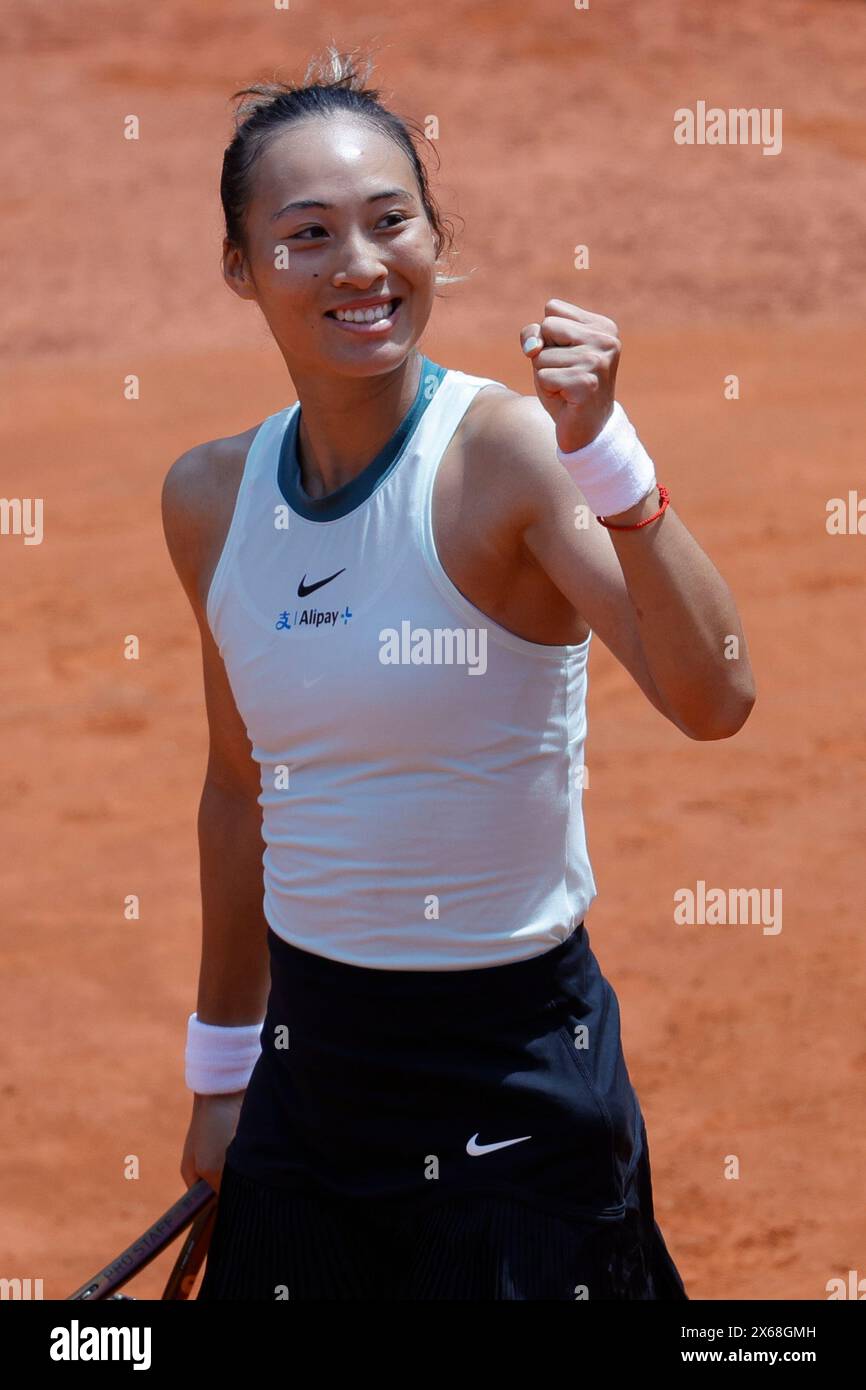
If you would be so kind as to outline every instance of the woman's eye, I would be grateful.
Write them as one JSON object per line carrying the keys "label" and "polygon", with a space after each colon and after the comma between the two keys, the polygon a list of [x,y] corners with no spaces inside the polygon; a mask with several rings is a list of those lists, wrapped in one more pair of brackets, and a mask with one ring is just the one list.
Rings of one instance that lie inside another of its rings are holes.
{"label": "woman's eye", "polygon": [[[326,229],[319,225],[309,227],[305,228],[301,231],[292,235],[289,239],[320,239],[315,237],[309,236],[306,234],[320,232],[326,234]],[[390,225],[395,226],[408,220],[403,214],[395,211],[384,215],[380,221],[383,222],[389,218],[398,218],[397,222]]]}

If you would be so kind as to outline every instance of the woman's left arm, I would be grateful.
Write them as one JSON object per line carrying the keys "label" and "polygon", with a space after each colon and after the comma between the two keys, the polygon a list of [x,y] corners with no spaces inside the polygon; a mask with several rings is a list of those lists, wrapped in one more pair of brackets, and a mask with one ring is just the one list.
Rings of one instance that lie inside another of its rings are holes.
{"label": "woman's left arm", "polygon": [[[754,679],[739,615],[729,586],[669,504],[659,519],[635,530],[608,530],[634,611],[647,668],[662,699],[682,727],[698,738],[730,737],[744,724],[755,702]],[[635,506],[605,518],[618,525],[630,526],[659,511],[658,489],[654,486],[649,496]],[[537,552],[544,553],[543,537]]]}
{"label": "woman's left arm", "polygon": [[[624,662],[646,690],[648,676],[668,717],[693,739],[717,739],[731,736],[743,726],[755,701],[754,679],[739,615],[728,585],[670,504],[658,519],[633,531],[602,527],[586,502],[586,497],[555,455],[557,447],[566,454],[582,449],[595,440],[611,416],[620,346],[615,323],[559,300],[551,300],[541,324],[526,325],[521,335],[526,355],[532,357],[536,394],[556,427],[555,434],[531,397],[513,398],[500,417],[500,440],[507,434],[510,458],[537,459],[546,439],[544,466],[533,468],[536,484],[527,503],[528,490],[522,487],[521,536],[527,551],[583,616]],[[629,526],[659,511],[659,496],[656,485],[638,503],[604,517],[615,525]],[[600,492],[616,496],[602,476]]]}

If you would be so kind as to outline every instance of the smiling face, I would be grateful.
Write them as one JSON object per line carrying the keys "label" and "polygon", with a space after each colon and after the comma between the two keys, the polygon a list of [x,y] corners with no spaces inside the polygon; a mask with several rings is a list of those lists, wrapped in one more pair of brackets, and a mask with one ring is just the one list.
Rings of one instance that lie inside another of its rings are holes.
{"label": "smiling face", "polygon": [[[323,371],[362,377],[394,369],[406,358],[427,324],[435,293],[436,235],[424,208],[412,165],[395,141],[363,120],[344,116],[304,119],[274,139],[253,167],[253,191],[245,219],[248,260],[240,249],[224,243],[223,269],[228,284],[241,298],[256,300],[294,377]],[[355,311],[365,322],[340,322],[333,311],[360,301],[389,301],[396,299],[400,302],[381,319],[367,323],[369,310]]]}

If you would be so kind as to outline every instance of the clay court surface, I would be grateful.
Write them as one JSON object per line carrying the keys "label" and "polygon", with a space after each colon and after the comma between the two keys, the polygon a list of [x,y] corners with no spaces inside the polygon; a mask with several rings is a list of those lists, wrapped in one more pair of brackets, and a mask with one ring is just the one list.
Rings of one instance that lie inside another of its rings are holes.
{"label": "clay court surface", "polygon": [[[693,1299],[825,1299],[828,1278],[866,1272],[864,958],[864,536],[827,534],[827,500],[864,488],[866,118],[862,109],[866,8],[862,3],[593,3],[587,13],[553,0],[423,6],[293,2],[284,13],[250,0],[174,0],[166,6],[4,1],[1,26],[14,77],[3,85],[5,279],[0,494],[45,499],[43,544],[0,535],[3,1099],[0,1276],[43,1278],[45,1297],[62,1298],[127,1244],[184,1190],[178,1171],[191,1100],[183,1081],[184,1026],[194,1004],[200,939],[196,819],[207,741],[196,627],[163,545],[158,498],[167,466],[195,442],[244,430],[296,398],[258,311],[234,298],[220,280],[219,171],[235,88],[274,73],[297,78],[322,44],[376,42],[382,94],[401,114],[440,121],[432,188],[457,229],[457,271],[475,275],[440,298],[421,346],[437,362],[533,391],[518,332],[556,296],[617,319],[625,346],[617,389],[682,517],[729,582],[739,603],[758,684],[758,705],[735,739],[693,743],[660,717],[600,643],[590,661],[587,828],[599,893],[587,919],[593,948],[621,1000],[625,1056],[647,1120],[658,1220]],[[783,109],[783,148],[676,146],[673,111],[697,103]],[[783,928],[674,924],[673,892],[701,880],[711,887],[782,889]],[[160,1296],[165,1257],[133,1286],[140,1297]],[[140,895],[141,920],[124,920],[126,895]],[[140,117],[141,140],[122,138],[127,115]],[[123,399],[128,374],[141,378],[141,400]],[[575,245],[590,247],[590,270],[573,268]],[[127,635],[140,638],[140,660],[123,659]],[[724,1179],[726,1156],[739,1157],[740,1180]],[[727,375],[739,377],[740,400],[724,399]],[[138,1156],[140,1179],[124,1178],[126,1156]]]}

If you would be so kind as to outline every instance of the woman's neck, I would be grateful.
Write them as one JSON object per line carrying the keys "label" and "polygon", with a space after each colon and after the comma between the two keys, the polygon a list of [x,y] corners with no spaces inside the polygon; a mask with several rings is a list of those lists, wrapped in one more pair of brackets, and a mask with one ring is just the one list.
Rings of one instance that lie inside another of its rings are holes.
{"label": "woman's neck", "polygon": [[297,441],[302,487],[309,497],[318,498],[330,494],[359,475],[387,443],[413,404],[419,385],[423,354],[414,349],[396,370],[380,376],[339,381],[339,398],[335,400],[330,378],[325,384],[320,377],[307,383],[296,381],[301,410]]}

